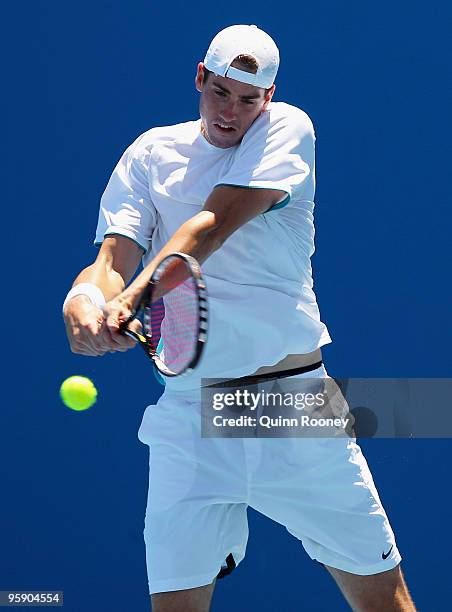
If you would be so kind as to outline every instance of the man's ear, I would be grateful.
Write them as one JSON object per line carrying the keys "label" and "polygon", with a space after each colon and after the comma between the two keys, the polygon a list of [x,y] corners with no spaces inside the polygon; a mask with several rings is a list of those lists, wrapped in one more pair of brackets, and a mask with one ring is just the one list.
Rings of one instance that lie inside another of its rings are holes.
{"label": "man's ear", "polygon": [[204,64],[201,62],[199,62],[197,68],[197,73],[195,79],[195,85],[196,89],[198,92],[202,92],[203,88],[204,70]]}
{"label": "man's ear", "polygon": [[276,87],[274,83],[272,86],[265,96],[265,100],[264,104],[262,108],[262,112],[264,112],[267,108],[268,105],[272,99]]}

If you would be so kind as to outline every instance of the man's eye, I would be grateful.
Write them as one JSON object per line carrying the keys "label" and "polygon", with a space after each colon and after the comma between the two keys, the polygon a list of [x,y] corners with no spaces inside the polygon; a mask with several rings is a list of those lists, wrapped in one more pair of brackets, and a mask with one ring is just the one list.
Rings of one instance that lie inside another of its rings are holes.
{"label": "man's eye", "polygon": [[254,104],[254,101],[250,100],[245,100],[243,101],[245,104],[252,105]]}
{"label": "man's eye", "polygon": [[225,93],[219,90],[214,90],[216,95],[224,97],[225,95]]}

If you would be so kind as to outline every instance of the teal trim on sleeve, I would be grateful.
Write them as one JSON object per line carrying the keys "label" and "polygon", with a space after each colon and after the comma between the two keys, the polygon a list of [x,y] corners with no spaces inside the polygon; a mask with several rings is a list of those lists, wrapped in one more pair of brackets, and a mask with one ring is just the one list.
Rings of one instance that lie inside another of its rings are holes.
{"label": "teal trim on sleeve", "polygon": [[[142,249],[145,254],[147,251],[143,246],[133,239],[128,236],[121,234],[117,232],[113,232],[104,235],[104,239],[107,237],[114,236],[118,236],[129,239],[130,240],[134,243],[141,249]],[[101,247],[103,242],[94,242],[94,245],[99,248]]]}
{"label": "teal trim on sleeve", "polygon": [[271,211],[283,208],[289,204],[290,200],[290,196],[291,195],[287,194],[286,198],[282,201],[274,205],[266,211],[266,213],[271,212]]}

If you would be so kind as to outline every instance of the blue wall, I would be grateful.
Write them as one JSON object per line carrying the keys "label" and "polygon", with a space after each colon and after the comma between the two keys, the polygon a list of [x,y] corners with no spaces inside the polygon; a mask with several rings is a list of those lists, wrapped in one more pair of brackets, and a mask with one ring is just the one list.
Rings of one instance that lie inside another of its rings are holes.
{"label": "blue wall", "polygon": [[[3,74],[4,196],[4,350],[6,381],[0,418],[0,589],[63,589],[69,612],[115,612],[148,610],[148,601],[142,530],[147,484],[147,449],[135,438],[143,410],[160,392],[147,365],[137,351],[94,359],[69,353],[59,308],[76,273],[96,256],[93,240],[99,199],[113,166],[126,146],[147,128],[197,118],[198,95],[193,85],[196,63],[203,59],[209,41],[218,30],[233,23],[256,23],[277,39],[282,59],[275,98],[303,107],[313,119],[317,134],[317,250],[313,262],[319,304],[335,342],[324,351],[327,368],[335,376],[450,377],[451,311],[450,201],[447,123],[451,112],[445,82],[449,51],[446,47],[446,24],[451,12],[446,2],[317,2],[304,4],[230,1],[220,7],[203,3],[85,0],[70,4],[52,1],[17,5],[9,9]],[[404,569],[420,610],[442,611],[452,594],[446,571],[450,512],[451,440],[370,440],[363,444],[404,556]],[[326,572],[308,559],[298,542],[277,525],[251,511],[249,551],[238,572],[218,585],[213,611],[347,610]],[[93,378],[99,389],[99,401],[93,410],[78,414],[66,409],[57,398],[60,381],[76,372]]]}

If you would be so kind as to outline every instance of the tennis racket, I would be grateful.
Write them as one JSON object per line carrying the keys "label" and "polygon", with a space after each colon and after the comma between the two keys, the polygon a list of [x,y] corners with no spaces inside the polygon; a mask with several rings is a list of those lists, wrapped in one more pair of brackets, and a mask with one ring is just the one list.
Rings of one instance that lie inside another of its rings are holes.
{"label": "tennis racket", "polygon": [[[141,297],[137,308],[128,319],[120,325],[120,331],[138,342],[160,373],[169,377],[179,376],[188,373],[196,367],[202,355],[207,336],[208,317],[206,288],[198,262],[192,257],[182,253],[173,253],[162,260],[153,273],[148,284]],[[138,333],[128,328],[130,322],[137,318],[142,322],[143,333]]]}

